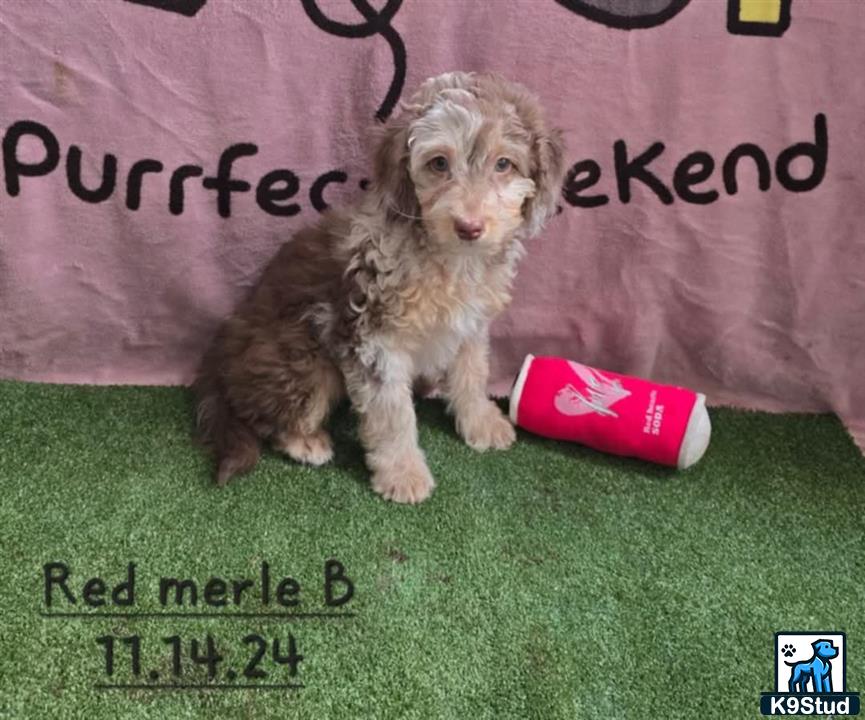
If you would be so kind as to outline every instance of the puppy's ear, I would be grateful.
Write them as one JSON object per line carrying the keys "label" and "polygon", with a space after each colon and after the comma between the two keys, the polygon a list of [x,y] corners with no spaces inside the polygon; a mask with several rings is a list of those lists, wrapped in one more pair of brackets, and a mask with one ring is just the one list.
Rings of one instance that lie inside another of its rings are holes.
{"label": "puppy's ear", "polygon": [[407,117],[408,113],[403,113],[400,117],[390,121],[382,128],[378,136],[378,141],[373,160],[374,189],[380,194],[383,204],[392,218],[405,220],[420,217],[420,209],[417,199],[414,185],[409,173],[409,158],[408,135],[409,121]]}
{"label": "puppy's ear", "polygon": [[564,144],[562,133],[558,128],[549,130],[545,128],[536,132],[532,145],[530,178],[535,184],[535,195],[528,199],[524,207],[524,213],[529,236],[533,236],[539,233],[548,219],[556,213],[564,174]]}

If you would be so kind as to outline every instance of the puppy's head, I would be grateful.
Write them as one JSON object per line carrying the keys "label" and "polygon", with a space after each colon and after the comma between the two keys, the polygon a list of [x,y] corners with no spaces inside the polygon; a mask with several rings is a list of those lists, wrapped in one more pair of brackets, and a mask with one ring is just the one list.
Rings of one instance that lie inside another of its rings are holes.
{"label": "puppy's head", "polygon": [[449,72],[426,81],[404,107],[402,113],[386,126],[374,160],[375,185],[389,211],[397,218],[422,220],[432,240],[443,246],[495,250],[520,230],[522,237],[536,235],[555,211],[563,174],[563,145],[560,131],[548,127],[538,102],[526,89],[496,76]]}

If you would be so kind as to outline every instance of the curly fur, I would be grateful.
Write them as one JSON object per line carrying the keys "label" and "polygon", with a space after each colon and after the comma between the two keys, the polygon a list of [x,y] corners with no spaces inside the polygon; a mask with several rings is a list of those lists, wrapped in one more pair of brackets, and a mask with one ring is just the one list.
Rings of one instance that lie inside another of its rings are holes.
{"label": "curly fur", "polygon": [[[360,434],[375,491],[397,502],[420,502],[435,486],[418,445],[412,397],[413,383],[440,380],[460,434],[477,450],[508,447],[515,438],[512,426],[486,395],[489,321],[507,305],[523,241],[537,233],[555,210],[563,170],[561,133],[547,127],[537,100],[520,86],[491,75],[450,73],[427,80],[395,119],[381,130],[374,159],[374,183],[359,206],[351,211],[327,213],[318,225],[300,231],[278,251],[248,298],[223,325],[203,358],[195,384],[199,432],[217,456],[216,480],[219,485],[255,466],[262,438],[297,461],[321,465],[332,457],[331,439],[324,427],[333,405],[346,393],[360,418]],[[460,233],[459,223],[470,222],[483,231],[473,240]],[[446,172],[431,159],[445,157]]]}

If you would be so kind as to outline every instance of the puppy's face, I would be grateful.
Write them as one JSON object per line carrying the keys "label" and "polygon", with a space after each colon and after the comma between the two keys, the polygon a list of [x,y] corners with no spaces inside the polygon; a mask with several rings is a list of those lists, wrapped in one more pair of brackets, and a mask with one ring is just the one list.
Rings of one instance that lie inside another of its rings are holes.
{"label": "puppy's face", "polygon": [[425,224],[432,238],[442,244],[475,244],[481,246],[498,246],[523,223],[523,204],[535,194],[535,182],[531,179],[530,148],[528,136],[513,109],[500,102],[481,101],[466,90],[442,91],[435,103],[410,126],[408,139],[409,155],[409,173]]}
{"label": "puppy's face", "polygon": [[554,210],[561,182],[562,150],[559,132],[547,130],[536,100],[520,87],[491,76],[450,73],[425,82],[403,114],[387,131],[376,161],[377,182],[390,209],[398,216],[421,218],[433,243],[458,250],[497,250],[523,227],[526,236],[535,234]]}

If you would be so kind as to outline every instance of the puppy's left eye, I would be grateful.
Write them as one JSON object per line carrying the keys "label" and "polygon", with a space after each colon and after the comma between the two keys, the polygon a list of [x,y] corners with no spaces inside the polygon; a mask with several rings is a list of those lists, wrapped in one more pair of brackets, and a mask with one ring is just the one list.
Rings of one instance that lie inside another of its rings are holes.
{"label": "puppy's left eye", "polygon": [[439,173],[443,173],[449,171],[449,164],[448,159],[444,156],[440,155],[433,158],[428,162],[428,166],[434,171]]}
{"label": "puppy's left eye", "polygon": [[505,157],[500,157],[496,162],[495,167],[495,171],[500,173],[505,172],[511,168],[512,164],[510,160]]}

